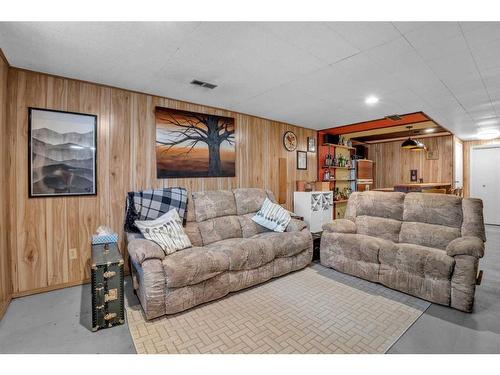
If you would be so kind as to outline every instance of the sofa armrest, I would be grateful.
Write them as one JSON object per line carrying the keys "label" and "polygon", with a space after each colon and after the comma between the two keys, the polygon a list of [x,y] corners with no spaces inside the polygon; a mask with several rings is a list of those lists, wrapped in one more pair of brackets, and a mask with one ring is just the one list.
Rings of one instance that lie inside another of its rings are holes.
{"label": "sofa armrest", "polygon": [[285,231],[288,232],[297,232],[302,230],[305,228],[307,228],[307,224],[302,220],[297,219],[292,217]]}
{"label": "sofa armrest", "polygon": [[324,224],[322,227],[323,231],[327,232],[338,233],[348,233],[355,234],[357,229],[356,225],[353,221],[346,219],[337,219],[329,223]]}
{"label": "sofa armrest", "polygon": [[129,242],[127,247],[129,255],[136,262],[142,265],[143,262],[149,259],[157,259],[162,260],[165,258],[165,254],[161,247],[156,243],[152,241],[142,238],[134,239]]}
{"label": "sofa armrest", "polygon": [[477,258],[482,258],[484,255],[484,242],[480,238],[476,237],[468,236],[460,237],[450,242],[446,248],[446,251],[449,256],[454,257],[460,255],[468,255],[473,256]]}

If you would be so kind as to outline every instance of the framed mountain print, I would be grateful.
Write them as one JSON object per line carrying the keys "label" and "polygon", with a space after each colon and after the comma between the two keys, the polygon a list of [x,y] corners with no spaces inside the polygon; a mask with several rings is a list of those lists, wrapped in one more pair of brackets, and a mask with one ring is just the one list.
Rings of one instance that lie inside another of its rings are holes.
{"label": "framed mountain print", "polygon": [[29,172],[29,197],[44,197],[90,195],[96,195],[96,152],[97,116],[93,115],[36,108],[29,108],[28,150]]}

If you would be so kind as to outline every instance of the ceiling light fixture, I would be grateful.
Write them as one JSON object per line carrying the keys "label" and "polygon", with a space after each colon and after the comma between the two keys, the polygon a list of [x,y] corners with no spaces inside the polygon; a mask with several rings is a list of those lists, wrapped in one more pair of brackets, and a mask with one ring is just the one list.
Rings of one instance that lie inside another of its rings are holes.
{"label": "ceiling light fixture", "polygon": [[379,98],[375,96],[371,95],[373,96],[369,96],[365,99],[365,103],[369,105],[373,105],[379,102]]}
{"label": "ceiling light fixture", "polygon": [[426,151],[427,149],[427,147],[420,141],[416,141],[417,145],[416,147],[410,148],[410,151]]}
{"label": "ceiling light fixture", "polygon": [[497,138],[500,136],[500,131],[497,129],[483,129],[479,131],[477,135],[477,138],[481,140],[489,140]]}
{"label": "ceiling light fixture", "polygon": [[424,130],[426,134],[427,133],[432,133],[437,129],[435,128],[429,128]]}
{"label": "ceiling light fixture", "polygon": [[412,149],[417,147],[418,145],[418,144],[415,140],[411,138],[411,132],[412,126],[408,126],[406,127],[408,130],[408,139],[404,141],[401,145],[401,148],[406,149]]}

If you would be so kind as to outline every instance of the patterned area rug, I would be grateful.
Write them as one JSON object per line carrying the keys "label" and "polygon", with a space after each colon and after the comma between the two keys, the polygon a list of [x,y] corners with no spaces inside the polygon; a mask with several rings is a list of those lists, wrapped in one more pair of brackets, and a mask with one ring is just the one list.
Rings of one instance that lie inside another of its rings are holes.
{"label": "patterned area rug", "polygon": [[146,321],[139,305],[127,310],[128,324],[137,352],[141,353],[385,353],[410,326],[417,320],[430,305],[430,303],[361,279],[342,274],[317,264],[310,267],[243,291],[231,294],[222,299],[196,307],[181,313]]}

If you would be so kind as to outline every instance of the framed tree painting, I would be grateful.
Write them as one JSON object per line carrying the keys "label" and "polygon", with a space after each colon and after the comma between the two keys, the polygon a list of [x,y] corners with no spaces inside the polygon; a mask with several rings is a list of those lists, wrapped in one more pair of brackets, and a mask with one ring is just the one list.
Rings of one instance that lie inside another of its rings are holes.
{"label": "framed tree painting", "polygon": [[29,141],[28,154],[29,168],[29,197],[43,197],[89,195],[96,195],[96,150],[97,116],[93,115],[34,108],[29,108]]}
{"label": "framed tree painting", "polygon": [[234,177],[236,152],[235,147],[235,125],[234,118],[156,107],[156,152],[157,178],[211,177]]}

